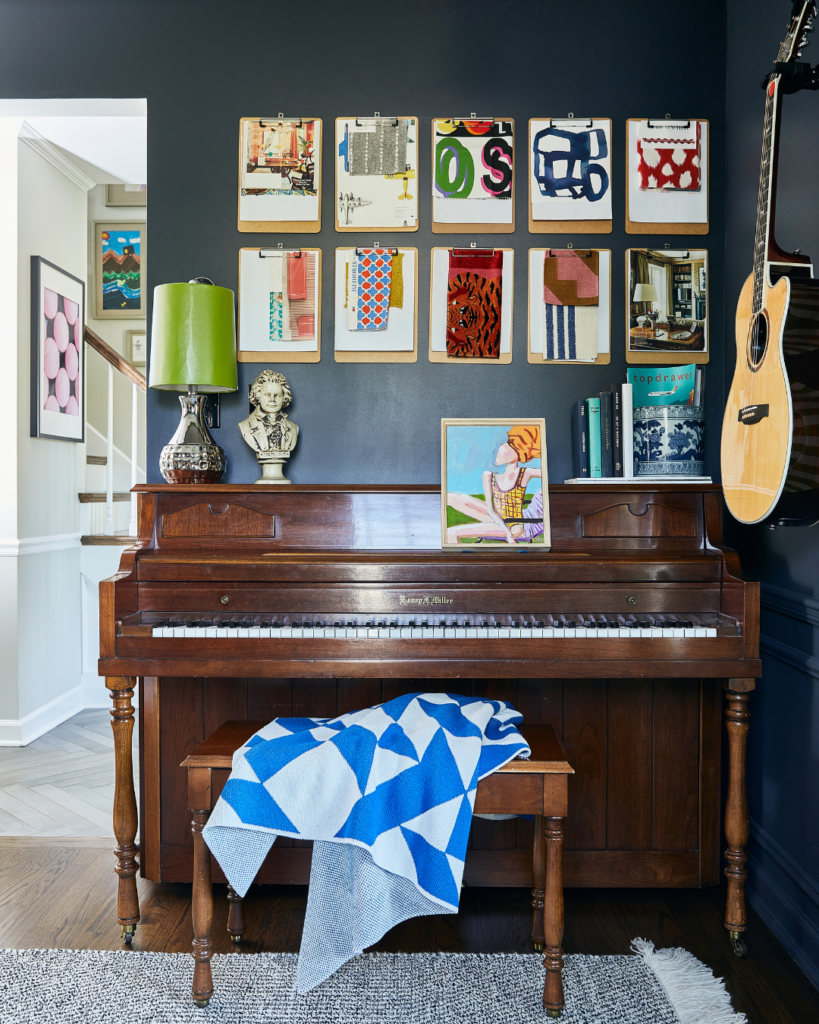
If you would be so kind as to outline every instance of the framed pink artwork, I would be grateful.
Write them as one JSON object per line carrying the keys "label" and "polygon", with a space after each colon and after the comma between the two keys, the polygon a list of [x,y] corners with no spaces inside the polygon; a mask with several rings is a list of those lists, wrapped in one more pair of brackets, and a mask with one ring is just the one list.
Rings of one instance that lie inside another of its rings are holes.
{"label": "framed pink artwork", "polygon": [[84,441],[85,409],[85,353],[84,349],[85,285],[83,281],[39,256],[31,256],[31,436],[79,442]]}

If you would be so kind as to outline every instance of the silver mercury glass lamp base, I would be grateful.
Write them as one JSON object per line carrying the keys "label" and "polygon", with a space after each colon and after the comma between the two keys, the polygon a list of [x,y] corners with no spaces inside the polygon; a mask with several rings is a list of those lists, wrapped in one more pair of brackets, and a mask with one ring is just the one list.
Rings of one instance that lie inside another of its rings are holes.
{"label": "silver mercury glass lamp base", "polygon": [[213,441],[204,419],[204,405],[207,395],[198,393],[195,386],[190,386],[188,393],[179,396],[182,412],[179,426],[170,441],[162,450],[160,457],[160,471],[167,483],[182,484],[217,483],[222,477],[227,467],[225,451]]}

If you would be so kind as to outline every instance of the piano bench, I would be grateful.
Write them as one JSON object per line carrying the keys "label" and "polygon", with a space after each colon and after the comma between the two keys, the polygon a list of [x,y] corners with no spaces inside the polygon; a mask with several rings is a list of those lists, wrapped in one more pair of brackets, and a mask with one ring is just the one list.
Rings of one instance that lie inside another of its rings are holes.
{"label": "piano bench", "polygon": [[[564,1005],[562,978],[564,913],[562,874],[562,852],[567,804],[567,777],[574,772],[552,727],[548,725],[523,725],[520,730],[532,750],[530,760],[515,759],[478,783],[474,814],[533,814],[535,826],[533,849],[532,938],[535,949],[544,952],[545,979],[542,1004],[550,1017],[558,1017]],[[192,955],[195,961],[192,994],[196,1006],[207,1006],[214,992],[211,972],[213,900],[211,877],[211,854],[201,834],[213,807],[211,771],[231,769],[233,753],[268,722],[228,721],[218,728],[180,764],[187,769],[188,806],[191,812],[194,849],[192,905],[193,929]],[[228,885],[229,912],[227,929],[234,942],[240,942],[245,929],[240,898]]]}

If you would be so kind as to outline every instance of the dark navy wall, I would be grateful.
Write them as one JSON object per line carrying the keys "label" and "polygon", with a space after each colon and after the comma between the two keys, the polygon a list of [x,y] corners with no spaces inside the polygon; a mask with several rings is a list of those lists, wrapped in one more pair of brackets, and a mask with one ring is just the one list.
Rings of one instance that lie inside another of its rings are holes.
{"label": "dark navy wall", "polygon": [[[284,236],[290,244],[319,245],[323,251],[322,362],[282,365],[295,396],[291,414],[300,427],[299,444],[287,470],[294,482],[438,482],[440,422],[442,416],[546,416],[550,480],[571,476],[569,429],[571,403],[624,378],[624,249],[629,245],[664,244],[664,238],[624,235],[624,142],[627,117],[698,116],[712,122],[711,174],[717,200],[711,202],[711,234],[704,241],[711,253],[712,371],[709,392],[708,468],[717,472],[722,334],[723,215],[718,190],[723,175],[725,6],[710,0],[652,2],[648,25],[644,0],[591,0],[575,5],[550,0],[422,0],[376,5],[318,0],[305,4],[250,0],[238,3],[179,0],[114,2],[6,0],[0,5],[0,93],[5,96],[148,96],[149,280],[151,286],[203,275],[236,290],[239,247],[272,243],[276,236],[240,234],[236,229],[238,120],[241,116],[277,112],[321,116],[325,126],[323,228],[319,235]],[[466,239],[492,245],[493,237],[431,235],[430,118],[473,111],[483,115],[515,117],[517,134],[516,233],[494,237],[516,251],[513,362],[508,366],[455,366],[428,363],[429,249]],[[334,117],[377,110],[420,116],[420,231],[407,235],[378,234],[378,241],[419,247],[419,358],[416,364],[336,364],[333,358],[333,251],[336,246],[372,242],[374,233],[338,235],[334,230],[332,141]],[[592,368],[530,366],[527,361],[527,249],[569,241],[613,249],[612,365]],[[613,118],[614,233],[607,236],[548,237],[528,234],[526,155],[529,117],[568,114]],[[239,393],[223,398],[221,429],[214,434],[231,460],[226,482],[250,482],[258,475],[255,460],[234,425],[246,415],[246,386],[266,364],[241,364]],[[176,396],[151,393],[148,400],[148,480],[159,481],[158,456],[179,418]],[[662,48],[661,69],[648,58],[655,46]],[[675,247],[692,241],[671,237]]]}
{"label": "dark navy wall", "polygon": [[[727,540],[738,549],[746,576],[762,580],[762,639],[763,677],[751,703],[752,714],[749,744],[749,799],[752,821],[749,891],[751,901],[819,987],[819,656],[819,529],[770,531],[766,526],[739,526],[726,515]],[[726,307],[727,311],[726,380],[730,383],[735,356],[731,319],[744,278],[751,270],[764,100],[759,81],[776,56],[791,5],[784,0],[728,0],[728,36],[726,211]],[[819,93],[804,92],[784,98],[777,208],[777,240],[786,250],[798,247],[815,258],[815,275],[819,268]],[[819,33],[815,33],[803,59],[819,62]]]}

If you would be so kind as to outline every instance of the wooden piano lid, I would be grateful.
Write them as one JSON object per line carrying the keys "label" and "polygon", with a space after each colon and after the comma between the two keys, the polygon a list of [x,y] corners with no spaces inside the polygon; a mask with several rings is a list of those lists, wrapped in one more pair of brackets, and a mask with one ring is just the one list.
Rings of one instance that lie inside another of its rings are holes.
{"label": "wooden piano lid", "polygon": [[[250,737],[269,723],[264,721],[229,721],[224,723],[186,757],[180,766],[185,768],[200,767],[215,769],[231,769],[233,753],[245,743]],[[569,765],[561,742],[551,725],[524,725],[519,728],[532,751],[530,760],[517,759],[509,762],[498,771],[503,772],[517,772],[531,774],[573,774],[574,770]]]}

